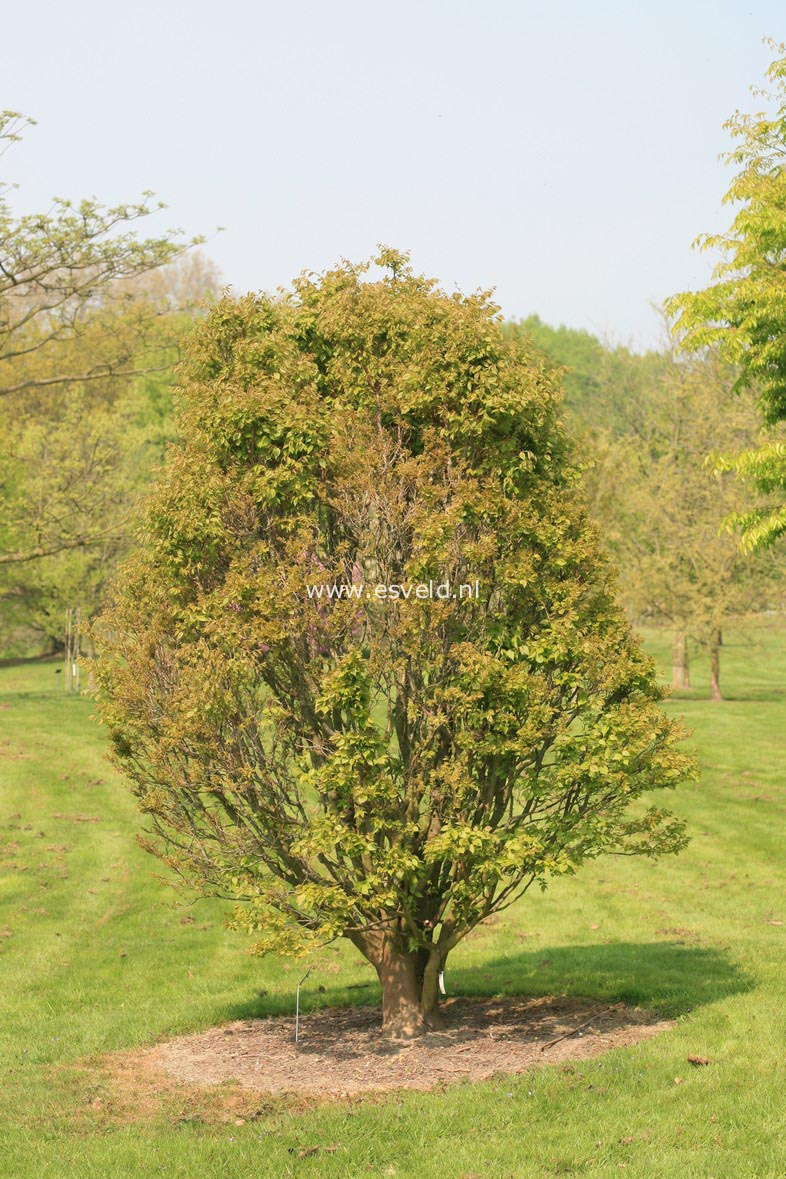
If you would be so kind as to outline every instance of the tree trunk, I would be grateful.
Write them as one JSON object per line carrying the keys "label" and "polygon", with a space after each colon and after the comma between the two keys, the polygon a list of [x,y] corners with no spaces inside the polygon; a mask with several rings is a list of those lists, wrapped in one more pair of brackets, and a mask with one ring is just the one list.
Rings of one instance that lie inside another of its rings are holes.
{"label": "tree trunk", "polygon": [[411,1038],[439,1025],[439,1017],[437,1009],[439,972],[441,968],[441,958],[436,948],[431,952],[424,950],[412,952],[402,948],[394,939],[386,936],[380,956],[372,959],[382,987],[382,1012],[383,1032],[395,1038]]}
{"label": "tree trunk", "polygon": [[94,693],[97,687],[95,671],[95,663],[96,653],[95,642],[91,633],[89,631],[85,639],[86,650],[86,654],[88,662],[87,666],[88,674],[88,693]]}
{"label": "tree trunk", "polygon": [[719,702],[723,700],[720,684],[720,648],[722,644],[722,633],[719,627],[713,631],[710,646],[711,669],[710,670],[710,688],[711,700],[715,702]]}
{"label": "tree trunk", "polygon": [[674,635],[672,654],[672,689],[677,690],[690,688],[690,675],[687,637],[683,631],[677,630]]}

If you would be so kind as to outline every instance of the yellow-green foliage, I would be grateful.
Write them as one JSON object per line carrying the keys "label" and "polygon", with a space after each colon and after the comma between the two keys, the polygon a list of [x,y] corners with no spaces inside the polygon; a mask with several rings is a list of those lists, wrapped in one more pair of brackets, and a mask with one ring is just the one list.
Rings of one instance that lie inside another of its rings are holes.
{"label": "yellow-green foliage", "polygon": [[[737,113],[725,124],[736,145],[725,158],[738,172],[723,200],[737,208],[729,230],[721,234],[705,235],[697,242],[700,248],[721,253],[710,284],[703,290],[677,295],[667,303],[684,348],[696,351],[715,345],[724,359],[738,369],[740,386],[752,386],[758,393],[767,424],[786,420],[786,171],[783,158],[786,147],[786,46],[769,42],[777,55],[766,73],[773,92],[754,92],[770,102],[771,112]],[[763,492],[786,490],[786,450],[779,440],[725,461],[722,469],[733,470]],[[729,520],[741,530],[744,548],[751,549],[769,545],[786,531],[786,505],[780,504],[733,514]]]}
{"label": "yellow-green foliage", "polygon": [[[585,515],[560,416],[561,389],[540,356],[520,338],[506,338],[487,295],[450,296],[410,270],[405,256],[385,250],[372,267],[344,265],[320,277],[304,276],[287,295],[222,300],[193,333],[181,377],[179,438],[146,510],[139,551],[124,570],[104,622],[103,709],[117,756],[150,819],[150,845],[199,890],[237,899],[239,925],[259,931],[259,948],[297,952],[327,938],[386,930],[410,948],[445,954],[470,928],[528,888],[604,852],[660,854],[683,846],[683,827],[658,808],[629,803],[691,775],[692,763],[675,747],[679,733],[661,710],[653,670],[616,605],[610,575]],[[480,584],[473,599],[312,599],[307,584],[404,584],[430,581]]]}

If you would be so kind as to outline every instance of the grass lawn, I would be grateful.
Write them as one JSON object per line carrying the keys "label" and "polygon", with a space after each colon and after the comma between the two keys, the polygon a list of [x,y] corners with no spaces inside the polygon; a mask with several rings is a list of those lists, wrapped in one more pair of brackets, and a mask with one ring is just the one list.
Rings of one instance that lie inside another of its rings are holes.
{"label": "grass lawn", "polygon": [[[206,1121],[164,1101],[132,1122],[114,1114],[111,1088],[91,1058],[235,1018],[294,1010],[294,988],[305,964],[248,957],[242,936],[225,931],[221,906],[210,901],[186,907],[156,877],[157,863],[134,846],[139,823],[132,798],[104,759],[104,734],[92,719],[92,702],[58,693],[54,662],[0,668],[0,1176],[21,1179],[166,1175],[199,1179],[298,1175],[480,1177],[530,1176],[779,1177],[786,1175],[786,780],[784,766],[786,632],[764,626],[750,640],[731,635],[723,653],[724,704],[706,701],[706,667],[696,663],[695,688],[667,705],[685,716],[701,756],[704,779],[672,796],[673,808],[688,819],[693,843],[679,858],[667,861],[605,860],[523,902],[470,937],[448,963],[449,993],[579,995],[652,1007],[679,1020],[673,1032],[595,1060],[426,1094],[405,1094],[310,1107],[288,1101],[261,1101],[259,1115],[241,1125]],[[304,1007],[378,1000],[373,973],[352,950],[333,946],[312,957]],[[658,659],[667,660],[671,637],[654,633],[647,638]],[[710,1058],[707,1068],[686,1063],[690,1054]]]}

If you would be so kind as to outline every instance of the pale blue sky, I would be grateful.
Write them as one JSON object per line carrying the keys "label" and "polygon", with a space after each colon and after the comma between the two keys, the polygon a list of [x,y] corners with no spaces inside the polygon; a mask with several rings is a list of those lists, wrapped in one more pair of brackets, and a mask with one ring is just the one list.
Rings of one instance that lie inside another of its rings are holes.
{"label": "pale blue sky", "polygon": [[727,144],[721,123],[736,107],[750,108],[749,84],[760,80],[769,55],[760,38],[786,39],[786,9],[774,0],[558,3],[405,2],[215,2],[114,4],[40,1],[4,12],[1,106],[25,111],[40,123],[3,161],[4,174],[20,183],[19,208],[42,206],[53,193],[123,201],[150,187],[171,206],[164,218],[193,232],[227,227],[207,248],[235,290],[272,289],[305,268],[322,269],[340,257],[365,258],[379,241],[412,251],[415,264],[452,288],[495,287],[503,312],[582,327],[639,346],[655,343],[661,329],[650,304],[705,279],[710,262],[689,249],[696,234],[726,224],[720,202],[730,177],[716,158]]}

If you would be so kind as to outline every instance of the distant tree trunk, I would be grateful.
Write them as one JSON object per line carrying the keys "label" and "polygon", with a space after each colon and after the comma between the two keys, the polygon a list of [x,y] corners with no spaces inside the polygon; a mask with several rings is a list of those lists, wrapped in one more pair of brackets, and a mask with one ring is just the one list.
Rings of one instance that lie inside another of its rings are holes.
{"label": "distant tree trunk", "polygon": [[722,631],[717,627],[712,633],[710,648],[711,667],[710,672],[710,686],[711,700],[717,702],[723,700],[720,684],[720,648],[722,644]]}
{"label": "distant tree trunk", "polygon": [[352,938],[375,968],[382,988],[382,1008],[383,1032],[395,1038],[412,1038],[440,1025],[438,1009],[439,973],[444,964],[444,959],[435,948],[430,952],[426,950],[410,951],[391,935],[386,935],[382,941],[371,944],[365,939]]}
{"label": "distant tree trunk", "polygon": [[672,654],[672,689],[678,690],[690,688],[690,674],[687,637],[683,631],[677,630],[674,635]]}
{"label": "distant tree trunk", "polygon": [[88,690],[91,694],[96,691],[97,685],[95,673],[95,664],[96,652],[95,643],[92,635],[89,631],[85,640],[86,654],[88,661],[87,669],[88,671]]}

